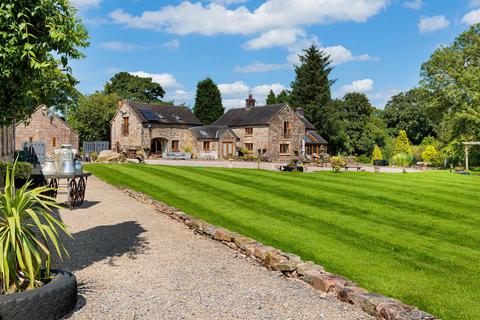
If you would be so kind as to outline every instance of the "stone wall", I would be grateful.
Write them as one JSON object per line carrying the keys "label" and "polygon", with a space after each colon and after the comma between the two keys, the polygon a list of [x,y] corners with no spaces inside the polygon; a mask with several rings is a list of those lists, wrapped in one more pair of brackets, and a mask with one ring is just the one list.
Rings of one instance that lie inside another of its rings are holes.
{"label": "stone wall", "polygon": [[17,124],[15,133],[16,137],[16,149],[21,150],[23,142],[31,140],[45,142],[46,146],[46,155],[49,156],[53,154],[55,149],[59,148],[63,144],[71,144],[73,149],[79,150],[79,138],[78,133],[68,126],[65,122],[55,115],[50,114],[48,111],[41,108],[38,108],[32,115],[29,122],[22,122]]}
{"label": "stone wall", "polygon": [[14,152],[13,131],[13,127],[0,127],[0,162],[7,162],[12,161]]}
{"label": "stone wall", "polygon": [[[119,108],[111,122],[111,142],[112,148],[115,152],[118,145],[121,152],[127,153],[128,150],[135,150],[139,148],[151,148],[152,139],[162,138],[167,140],[167,152],[172,151],[171,140],[179,140],[179,147],[182,151],[187,147],[193,148],[194,153],[197,152],[197,144],[187,125],[175,125],[153,124],[150,128],[143,124],[132,109],[125,103],[122,100]],[[128,134],[123,134],[123,118],[128,116],[129,126]]]}
{"label": "stone wall", "polygon": [[[289,107],[286,107],[273,118],[268,125],[260,126],[250,126],[253,130],[252,135],[245,135],[245,127],[231,128],[240,139],[239,147],[244,149],[247,143],[253,143],[253,150],[255,155],[259,155],[258,150],[266,150],[266,153],[260,155],[274,161],[288,161],[294,159],[298,159],[301,154],[302,142],[305,132],[305,126],[293,109]],[[284,122],[290,122],[292,130],[292,134],[290,138],[285,139],[283,134],[284,130]],[[289,144],[289,152],[285,154],[280,154],[280,144]],[[296,150],[298,156],[294,154]]]}
{"label": "stone wall", "polygon": [[[112,150],[116,151],[117,145],[120,147],[120,151],[127,152],[128,149],[136,149],[144,145],[142,140],[143,134],[144,129],[142,124],[134,112],[127,104],[122,101],[120,106],[111,122],[111,144]],[[124,117],[129,117],[129,130],[128,134],[123,134],[122,126]]]}
{"label": "stone wall", "polygon": [[[287,161],[300,158],[302,149],[302,142],[305,132],[305,126],[293,109],[289,107],[284,109],[271,120],[269,127],[269,132],[270,154],[272,159],[276,161]],[[290,138],[284,138],[284,122],[290,122],[292,132]],[[284,154],[280,154],[280,144],[289,144],[289,152]]]}

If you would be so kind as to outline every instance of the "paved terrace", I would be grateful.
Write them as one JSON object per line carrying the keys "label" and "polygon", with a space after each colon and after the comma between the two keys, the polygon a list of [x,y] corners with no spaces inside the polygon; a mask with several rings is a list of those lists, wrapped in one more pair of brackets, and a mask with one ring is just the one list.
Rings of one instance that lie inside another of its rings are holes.
{"label": "paved terrace", "polygon": [[[287,279],[280,274],[269,271],[222,244],[195,234],[183,224],[158,213],[154,209],[131,198],[123,192],[93,177],[88,182],[86,201],[82,207],[71,211],[66,209],[60,211],[61,218],[67,225],[76,240],[66,240],[71,257],[61,267],[74,272],[78,280],[80,297],[76,311],[68,318],[73,319],[288,319],[372,319],[361,311],[332,297],[323,298],[307,284],[297,279]],[[61,193],[60,200],[66,196]]]}

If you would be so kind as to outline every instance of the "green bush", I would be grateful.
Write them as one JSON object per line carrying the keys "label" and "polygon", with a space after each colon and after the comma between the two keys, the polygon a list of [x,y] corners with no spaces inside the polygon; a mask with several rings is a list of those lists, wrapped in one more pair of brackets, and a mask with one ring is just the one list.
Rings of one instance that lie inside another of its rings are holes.
{"label": "green bush", "polygon": [[7,166],[4,193],[0,194],[0,245],[2,256],[0,263],[1,291],[7,293],[29,289],[40,286],[49,281],[51,266],[51,251],[55,250],[61,259],[64,249],[59,240],[59,230],[64,231],[68,235],[65,225],[50,214],[52,208],[60,208],[54,199],[44,195],[53,189],[45,186],[27,190],[31,185],[30,181],[20,188],[15,188],[16,165],[12,165],[12,170]]}
{"label": "green bush", "polygon": [[410,154],[404,153],[399,153],[395,155],[394,155],[392,159],[392,160],[395,165],[405,167],[410,165],[414,160],[414,156]]}
{"label": "green bush", "polygon": [[[15,178],[20,179],[26,180],[30,177],[33,168],[31,163],[25,162],[18,162],[16,163],[15,174]],[[0,163],[0,185],[2,185],[5,180],[7,172],[7,169],[11,171],[14,164],[10,163]]]}
{"label": "green bush", "polygon": [[368,164],[372,162],[372,159],[366,155],[362,155],[357,158],[358,162],[365,164]]}
{"label": "green bush", "polygon": [[375,145],[372,156],[373,161],[374,160],[383,160],[383,157],[381,149],[376,145]]}
{"label": "green bush", "polygon": [[346,162],[344,158],[340,156],[334,156],[330,159],[332,166],[336,172],[339,172],[341,169],[342,168],[346,166]]}
{"label": "green bush", "polygon": [[437,166],[441,166],[443,162],[442,156],[433,145],[430,145],[426,147],[424,152],[422,153],[422,157],[425,162],[429,165]]}

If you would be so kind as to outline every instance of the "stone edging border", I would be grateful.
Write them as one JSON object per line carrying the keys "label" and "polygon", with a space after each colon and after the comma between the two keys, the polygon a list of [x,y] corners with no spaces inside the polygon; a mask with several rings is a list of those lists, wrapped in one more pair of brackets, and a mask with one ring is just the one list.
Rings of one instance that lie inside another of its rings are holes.
{"label": "stone edging border", "polygon": [[124,188],[123,191],[133,198],[145,204],[151,205],[158,211],[176,220],[182,222],[195,232],[226,244],[230,247],[239,251],[250,257],[254,257],[257,261],[270,270],[280,271],[290,276],[299,278],[312,286],[315,290],[325,293],[334,295],[340,300],[358,306],[366,313],[382,320],[438,320],[438,318],[413,306],[407,305],[398,300],[377,294],[371,293],[345,278],[325,271],[323,267],[310,261],[305,262],[297,255],[283,252],[275,248],[267,246],[250,238],[210,224],[202,220],[190,216],[185,213],[152,198],[145,194]]}

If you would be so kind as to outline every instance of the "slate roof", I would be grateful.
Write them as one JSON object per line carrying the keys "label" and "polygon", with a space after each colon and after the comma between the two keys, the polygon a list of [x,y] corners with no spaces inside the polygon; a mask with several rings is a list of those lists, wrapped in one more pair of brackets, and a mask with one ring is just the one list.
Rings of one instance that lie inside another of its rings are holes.
{"label": "slate roof", "polygon": [[288,105],[286,104],[273,104],[275,105],[260,106],[256,106],[249,109],[244,108],[232,109],[228,111],[213,123],[213,125],[220,125],[232,127],[238,127],[252,125],[267,125],[272,118],[285,107]]}
{"label": "slate roof", "polygon": [[151,104],[132,101],[127,102],[132,109],[141,121],[143,123],[154,123],[167,124],[186,125],[199,126],[203,124],[200,121],[192,112],[189,108],[182,106],[176,106],[156,104]]}
{"label": "slate roof", "polygon": [[299,115],[300,118],[303,123],[304,123],[306,131],[307,130],[314,130],[316,129],[314,125],[303,116]]}
{"label": "slate roof", "polygon": [[316,132],[314,131],[307,131],[304,139],[306,143],[311,144],[328,144],[328,142]]}
{"label": "slate roof", "polygon": [[239,138],[238,137],[230,128],[226,126],[214,125],[206,125],[208,126],[191,127],[190,130],[196,139],[220,139],[222,136],[226,131],[230,131],[232,135],[236,137],[237,140]]}

